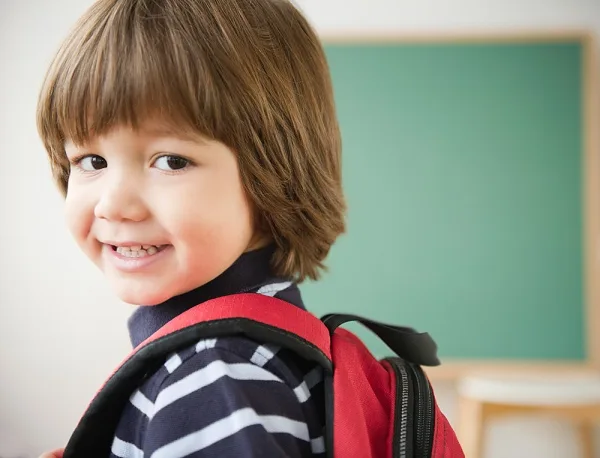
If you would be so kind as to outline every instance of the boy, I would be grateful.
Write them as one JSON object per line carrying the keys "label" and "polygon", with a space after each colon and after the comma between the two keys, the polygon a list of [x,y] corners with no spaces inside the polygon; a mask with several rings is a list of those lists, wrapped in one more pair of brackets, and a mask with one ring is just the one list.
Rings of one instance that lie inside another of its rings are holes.
{"label": "boy", "polygon": [[[48,73],[39,101],[38,126],[57,182],[66,199],[67,225],[83,251],[104,273],[120,299],[139,306],[129,321],[130,338],[135,346],[180,313],[211,298],[241,292],[255,292],[274,296],[304,308],[296,283],[317,278],[331,246],[344,229],[344,200],[341,188],[340,140],[327,64],[317,36],[289,0],[98,0],[84,15],[60,49]],[[112,444],[112,457],[325,457],[322,376],[313,364],[265,342],[255,342],[239,336],[204,340],[173,355],[133,393],[123,413]]]}

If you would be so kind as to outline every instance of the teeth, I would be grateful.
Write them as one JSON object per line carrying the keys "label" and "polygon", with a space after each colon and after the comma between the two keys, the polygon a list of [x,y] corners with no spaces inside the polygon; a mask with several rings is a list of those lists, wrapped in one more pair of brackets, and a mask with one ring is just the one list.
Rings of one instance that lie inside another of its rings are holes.
{"label": "teeth", "polygon": [[116,252],[125,257],[136,258],[140,257],[149,256],[156,254],[159,250],[157,246],[149,245],[140,245],[136,246],[122,247],[117,247]]}

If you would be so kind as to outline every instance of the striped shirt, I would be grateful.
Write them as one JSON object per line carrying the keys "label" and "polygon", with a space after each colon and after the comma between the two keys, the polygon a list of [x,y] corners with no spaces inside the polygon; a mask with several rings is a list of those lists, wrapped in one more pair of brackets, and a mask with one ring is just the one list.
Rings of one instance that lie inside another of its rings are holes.
{"label": "striped shirt", "polygon": [[[265,342],[257,342],[241,336],[232,336],[215,339],[204,339],[168,357],[164,365],[131,394],[130,401],[122,413],[113,441],[111,457],[131,458],[228,457],[246,458],[265,457],[325,457],[323,374],[321,368],[289,351]],[[299,307],[304,307],[296,284],[270,275],[269,262],[272,252],[271,247],[245,254],[221,276],[202,287],[154,307],[140,307],[129,320],[130,334],[134,347],[171,319],[194,305],[219,296],[241,292],[254,292],[280,298]]]}

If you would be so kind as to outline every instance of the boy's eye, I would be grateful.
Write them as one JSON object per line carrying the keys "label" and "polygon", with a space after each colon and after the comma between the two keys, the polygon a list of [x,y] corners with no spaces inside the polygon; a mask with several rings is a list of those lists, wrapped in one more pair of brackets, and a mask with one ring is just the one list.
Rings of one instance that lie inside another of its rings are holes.
{"label": "boy's eye", "polygon": [[174,171],[183,169],[190,165],[190,161],[184,158],[178,156],[170,155],[160,156],[154,163],[154,166],[160,170],[169,171]]}
{"label": "boy's eye", "polygon": [[79,160],[77,164],[82,170],[87,171],[96,171],[107,167],[107,163],[105,159],[99,156],[95,155],[90,155],[84,157]]}

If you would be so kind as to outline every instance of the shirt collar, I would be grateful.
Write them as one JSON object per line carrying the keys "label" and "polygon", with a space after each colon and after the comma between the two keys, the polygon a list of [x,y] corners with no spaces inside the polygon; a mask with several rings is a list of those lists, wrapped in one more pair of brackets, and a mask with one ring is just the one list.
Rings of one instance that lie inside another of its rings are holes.
{"label": "shirt collar", "polygon": [[130,339],[134,347],[144,341],[168,322],[190,308],[214,298],[237,293],[253,292],[264,285],[278,281],[283,281],[272,274],[271,265],[271,259],[274,252],[274,246],[269,246],[264,248],[245,253],[223,273],[213,280],[202,286],[178,296],[171,298],[159,305],[138,307],[128,320],[128,326]]}

